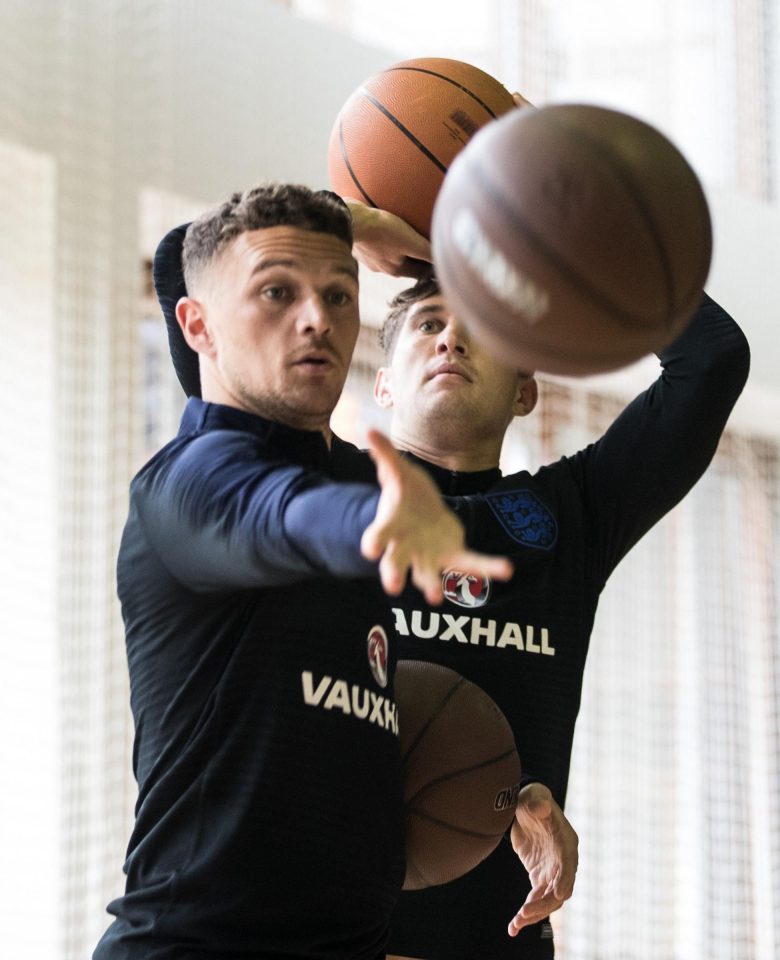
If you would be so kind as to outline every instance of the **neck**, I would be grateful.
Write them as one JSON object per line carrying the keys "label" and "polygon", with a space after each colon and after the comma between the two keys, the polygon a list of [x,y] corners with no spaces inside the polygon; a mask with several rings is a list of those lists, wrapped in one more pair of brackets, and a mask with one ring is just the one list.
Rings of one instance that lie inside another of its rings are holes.
{"label": "neck", "polygon": [[272,398],[264,399],[238,397],[228,391],[217,389],[211,389],[203,383],[202,397],[204,401],[233,407],[266,419],[298,430],[322,433],[328,448],[332,446],[333,435],[328,418],[323,419],[321,414],[307,416],[282,404],[274,402]]}
{"label": "neck", "polygon": [[433,438],[421,436],[394,424],[391,430],[392,442],[396,448],[413,454],[419,458],[448,470],[458,472],[472,472],[497,468],[499,464],[502,441],[491,437],[474,438],[450,437],[446,438],[449,442],[442,442],[443,438],[439,437],[437,443]]}

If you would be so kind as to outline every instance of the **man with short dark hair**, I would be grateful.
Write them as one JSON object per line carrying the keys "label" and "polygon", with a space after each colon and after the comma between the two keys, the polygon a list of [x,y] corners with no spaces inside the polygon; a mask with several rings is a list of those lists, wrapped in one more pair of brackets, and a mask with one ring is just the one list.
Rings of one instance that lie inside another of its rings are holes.
{"label": "man with short dark hair", "polygon": [[[393,604],[394,632],[401,657],[441,663],[482,687],[504,712],[514,732],[525,776],[546,785],[533,787],[542,803],[548,786],[561,808],[565,800],[575,722],[579,707],[584,667],[599,596],[614,568],[637,541],[692,488],[707,467],[749,371],[749,347],[737,324],[706,294],[688,329],[660,354],[662,375],[630,404],[597,442],[536,471],[502,476],[498,464],[506,429],[515,417],[531,414],[538,400],[533,372],[513,370],[494,359],[451,311],[432,276],[396,297],[381,334],[386,360],[376,377],[375,398],[392,413],[392,443],[429,473],[463,518],[472,547],[510,556],[517,571],[509,582],[499,584],[453,567],[444,571],[445,604],[433,608],[411,587]],[[524,927],[512,941],[499,933],[500,923],[532,886],[513,849],[526,842],[518,820],[510,838],[473,871],[449,885],[402,893],[393,918],[389,948],[394,957],[424,960],[548,960],[554,956],[551,925],[546,920]],[[549,897],[551,910],[560,905],[559,895]]]}
{"label": "man with short dark hair", "polygon": [[328,422],[343,385],[359,328],[357,266],[352,256],[350,215],[334,195],[288,185],[270,184],[236,195],[195,222],[186,233],[184,263],[189,293],[174,306],[183,343],[198,365],[199,394],[187,403],[179,432],[134,478],[118,562],[118,589],[125,624],[135,733],[133,761],[139,788],[135,824],[125,864],[126,892],[108,907],[116,918],[96,948],[94,960],[197,960],[294,957],[315,960],[378,960],[385,955],[388,921],[404,875],[398,720],[392,694],[395,651],[376,573],[389,593],[399,593],[408,573],[432,603],[441,599],[440,566],[454,562],[483,575],[509,576],[509,563],[464,550],[462,526],[422,470],[403,462],[381,434],[372,438],[381,486],[331,482],[334,475],[366,475],[364,455],[333,437]]}

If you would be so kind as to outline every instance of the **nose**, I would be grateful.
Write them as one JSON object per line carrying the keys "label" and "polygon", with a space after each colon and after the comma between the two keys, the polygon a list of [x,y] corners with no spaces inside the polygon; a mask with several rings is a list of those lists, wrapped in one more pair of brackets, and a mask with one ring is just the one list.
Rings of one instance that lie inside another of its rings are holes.
{"label": "nose", "polygon": [[300,312],[298,316],[298,325],[301,332],[309,333],[324,334],[330,331],[332,326],[329,311],[322,297],[315,295],[311,295],[302,303]]}
{"label": "nose", "polygon": [[470,337],[465,327],[453,318],[450,318],[441,330],[438,336],[437,343],[437,353],[443,354],[452,353],[456,353],[465,356],[469,353]]}

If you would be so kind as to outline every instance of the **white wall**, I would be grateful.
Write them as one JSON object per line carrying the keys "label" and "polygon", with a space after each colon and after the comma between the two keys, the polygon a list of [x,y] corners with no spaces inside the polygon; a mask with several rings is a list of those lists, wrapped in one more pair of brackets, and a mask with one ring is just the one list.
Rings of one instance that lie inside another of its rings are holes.
{"label": "white wall", "polygon": [[118,892],[134,797],[130,765],[125,654],[114,584],[115,557],[126,510],[127,485],[141,451],[140,255],[150,253],[145,205],[150,195],[184,198],[167,224],[158,210],[158,237],[188,204],[205,205],[264,178],[281,178],[326,187],[326,149],[330,127],[344,98],[388,59],[322,27],[297,21],[272,3],[246,0],[4,0],[0,46],[0,219],[3,225],[0,279],[0,328],[3,333],[0,516],[3,541],[0,750],[6,784],[0,795],[4,880],[0,885],[0,921],[5,955],[84,960],[109,921],[104,906]]}
{"label": "white wall", "polygon": [[751,374],[747,389],[735,412],[735,421],[746,427],[775,436],[780,436],[780,205],[771,205],[743,196],[713,192],[710,197],[715,236],[713,264],[708,290],[733,314],[745,331],[751,343]]}
{"label": "white wall", "polygon": [[[25,390],[11,397],[11,414],[0,427],[0,447],[15,454],[1,464],[8,477],[20,464],[20,418],[27,395],[47,416],[25,420],[24,440],[36,457],[22,466],[37,482],[5,484],[2,530],[14,519],[35,518],[35,547],[46,562],[37,572],[44,595],[10,636],[6,618],[2,651],[20,656],[0,663],[16,699],[6,698],[0,733],[0,757],[35,759],[35,764],[13,774],[41,807],[25,807],[18,794],[0,793],[0,823],[19,825],[22,855],[14,865],[12,888],[3,887],[3,946],[9,955],[51,957],[55,942],[62,957],[86,956],[105,921],[104,903],[118,888],[126,825],[116,807],[117,791],[130,795],[123,640],[114,598],[113,563],[126,507],[127,481],[138,456],[137,430],[140,344],[135,325],[140,297],[139,255],[149,242],[141,236],[141,197],[151,190],[205,204],[264,178],[279,178],[326,186],[326,148],[331,125],[341,103],[360,81],[399,56],[359,45],[334,31],[292,18],[266,0],[4,0],[0,47],[0,175],[0,198],[13,198],[16,206],[4,206],[5,241],[16,290],[0,294],[5,365]],[[742,408],[777,427],[775,371],[780,358],[775,327],[780,299],[778,211],[739,199],[713,198],[717,254],[710,288],[743,324],[754,346],[754,377]],[[24,168],[8,156],[32,156],[46,183],[33,202],[25,203]],[[30,591],[29,570],[11,565],[2,585],[19,607]],[[77,866],[58,879],[57,840],[62,810],[70,832],[59,844],[64,859]],[[43,223],[47,234],[30,246],[21,241]],[[54,774],[62,764],[67,780],[54,797]],[[51,692],[56,667],[64,679],[57,698]],[[39,697],[56,710],[27,712]],[[13,216],[28,220],[17,236]]]}

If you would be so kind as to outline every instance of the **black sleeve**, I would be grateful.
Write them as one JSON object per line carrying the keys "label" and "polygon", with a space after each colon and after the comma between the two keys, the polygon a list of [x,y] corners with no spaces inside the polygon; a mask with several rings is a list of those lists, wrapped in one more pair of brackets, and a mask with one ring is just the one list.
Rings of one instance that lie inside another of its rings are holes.
{"label": "black sleeve", "polygon": [[171,357],[179,382],[187,396],[201,396],[201,391],[198,356],[187,344],[177,320],[175,311],[178,300],[188,295],[183,274],[182,253],[185,236],[189,224],[185,223],[169,231],[159,244],[155,253],[153,263],[153,281],[160,306],[165,320]]}
{"label": "black sleeve", "polygon": [[377,564],[364,559],[360,552],[360,537],[375,515],[379,495],[375,487],[359,484],[333,483],[311,470],[282,461],[260,461],[252,447],[238,432],[216,431],[195,440],[168,462],[140,474],[131,488],[131,511],[135,510],[142,532],[171,574],[191,590],[203,591],[276,586],[311,577],[355,577],[376,575]]}
{"label": "black sleeve", "polygon": [[582,485],[587,515],[592,519],[593,576],[602,585],[626,552],[665,514],[687,494],[708,467],[732,409],[747,379],[750,357],[748,343],[736,322],[716,303],[706,295],[690,325],[659,357],[663,370],[657,381],[630,403],[599,441],[577,454],[570,462]]}

